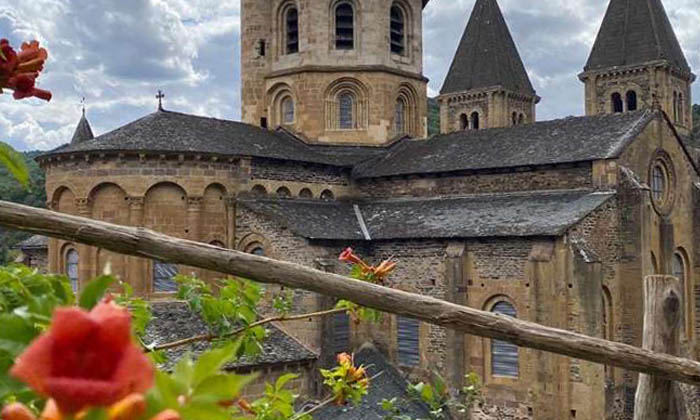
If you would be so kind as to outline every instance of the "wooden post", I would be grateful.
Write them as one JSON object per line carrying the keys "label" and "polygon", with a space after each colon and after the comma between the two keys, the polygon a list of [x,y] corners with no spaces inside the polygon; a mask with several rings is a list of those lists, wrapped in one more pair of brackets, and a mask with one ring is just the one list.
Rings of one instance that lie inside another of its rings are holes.
{"label": "wooden post", "polygon": [[[652,351],[677,356],[679,352],[679,335],[682,310],[680,281],[676,277],[666,276],[647,276],[644,281],[644,315],[643,348]],[[677,419],[674,409],[676,408],[674,390],[675,383],[670,379],[644,374],[640,374],[635,401],[635,411],[634,420],[666,420]]]}

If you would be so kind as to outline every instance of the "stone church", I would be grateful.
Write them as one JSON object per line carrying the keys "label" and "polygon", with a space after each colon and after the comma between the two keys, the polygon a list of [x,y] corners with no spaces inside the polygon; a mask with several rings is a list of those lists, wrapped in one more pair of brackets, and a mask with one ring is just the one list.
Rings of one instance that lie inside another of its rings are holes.
{"label": "stone church", "polygon": [[[46,172],[48,205],[55,210],[120,224],[145,227],[175,236],[343,273],[348,269],[337,262],[339,251],[350,245],[373,261],[393,256],[400,264],[390,286],[510,316],[640,346],[642,334],[642,280],[645,275],[666,272],[684,281],[683,339],[686,356],[696,357],[700,322],[700,185],[698,139],[692,138],[691,85],[695,79],[660,0],[611,0],[589,59],[578,76],[584,85],[586,115],[549,121],[536,121],[537,95],[496,0],[477,0],[439,96],[441,134],[427,138],[427,80],[423,74],[422,12],[429,0],[241,0],[242,123],[190,115],[163,109],[95,138],[84,115],[70,143],[37,158]],[[370,341],[407,375],[420,378],[439,370],[457,387],[467,371],[483,377],[485,395],[476,419],[631,419],[637,377],[634,373],[461,334],[396,316],[385,316],[379,326],[355,325],[341,315],[333,319],[280,326],[323,360]],[[48,248],[49,270],[68,274],[77,289],[108,266],[139,293],[154,299],[171,297],[176,273],[193,273],[208,279],[217,275],[163,262],[123,256],[82,245],[51,239]],[[297,312],[330,307],[334,302],[311,293],[296,292]]]}

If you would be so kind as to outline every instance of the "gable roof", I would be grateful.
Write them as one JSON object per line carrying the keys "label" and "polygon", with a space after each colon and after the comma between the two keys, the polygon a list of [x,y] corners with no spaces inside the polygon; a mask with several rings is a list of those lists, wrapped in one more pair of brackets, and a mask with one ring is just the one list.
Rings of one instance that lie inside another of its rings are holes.
{"label": "gable roof", "polygon": [[63,146],[45,154],[40,157],[79,152],[128,151],[156,151],[162,153],[197,153],[270,158],[342,166],[337,159],[317,152],[301,141],[283,132],[274,132],[244,123],[191,115],[169,111],[160,110],[93,139]]}
{"label": "gable roof", "polygon": [[84,112],[83,110],[82,116],[75,130],[72,138],[70,144],[75,145],[94,139],[93,132]]}
{"label": "gable roof", "polygon": [[584,70],[599,70],[619,66],[636,65],[659,60],[666,60],[679,69],[685,72],[691,71],[665,10],[661,0],[611,0],[586,66]]}
{"label": "gable roof", "polygon": [[45,236],[41,235],[33,235],[27,239],[15,245],[13,249],[25,250],[32,249],[47,249],[48,247],[49,238]]}
{"label": "gable roof", "polygon": [[366,366],[369,377],[375,377],[370,382],[368,395],[363,398],[361,403],[357,406],[348,405],[344,406],[326,406],[314,414],[314,418],[318,420],[383,420],[387,414],[381,409],[381,402],[385,399],[389,400],[396,398],[396,405],[400,410],[401,414],[412,419],[425,419],[430,418],[430,409],[422,403],[417,401],[408,394],[408,383],[402,374],[372,345],[366,345],[354,354],[356,364]]}
{"label": "gable roof", "polygon": [[557,191],[498,194],[480,194],[454,198],[418,199],[405,199],[363,203],[323,202],[316,200],[264,199],[239,199],[240,205],[263,216],[278,222],[296,234],[309,239],[354,241],[375,240],[474,238],[491,237],[561,236],[569,228],[614,196],[614,193],[597,193],[584,190]]}
{"label": "gable roof", "polygon": [[535,96],[535,91],[531,83],[510,32],[496,0],[477,0],[466,28],[441,91],[441,94],[455,93],[474,89],[501,86],[512,91]]}
{"label": "gable roof", "polygon": [[361,163],[354,168],[353,175],[356,179],[403,175],[491,169],[579,162],[617,157],[626,145],[634,139],[659,113],[649,110],[640,110],[635,112],[568,118],[506,128],[463,131],[434,137],[427,140],[413,140],[405,141],[387,154]]}

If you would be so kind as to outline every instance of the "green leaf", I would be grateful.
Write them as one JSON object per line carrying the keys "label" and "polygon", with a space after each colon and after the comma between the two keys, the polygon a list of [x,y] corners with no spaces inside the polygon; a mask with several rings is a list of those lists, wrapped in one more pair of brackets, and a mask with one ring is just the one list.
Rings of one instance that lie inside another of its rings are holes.
{"label": "green leaf", "polygon": [[298,374],[290,373],[283,375],[278,378],[275,384],[275,388],[277,392],[278,391],[282,390],[289,381],[293,380],[298,378],[300,376]]}
{"label": "green leaf", "polygon": [[33,326],[20,316],[7,314],[0,314],[0,325],[3,325],[0,329],[0,351],[4,351],[15,356],[21,353],[33,339],[37,336],[37,332]]}
{"label": "green leaf", "polygon": [[251,375],[219,374],[218,375],[210,376],[203,380],[195,389],[193,395],[193,401],[207,401],[215,403],[219,401],[231,400],[239,396],[242,389],[256,379],[259,375],[255,374]]}
{"label": "green leaf", "polygon": [[87,284],[82,292],[80,296],[79,303],[80,307],[89,310],[95,307],[99,301],[103,298],[110,286],[115,282],[115,278],[111,276],[100,276]]}
{"label": "green leaf", "polygon": [[240,345],[240,341],[236,341],[228,344],[226,346],[206,352],[199,357],[194,366],[194,371],[192,381],[192,387],[196,387],[204,381],[208,377],[219,373],[222,367],[227,363],[234,359]]}
{"label": "green leaf", "polygon": [[0,164],[4,165],[19,183],[27,190],[29,186],[29,172],[25,163],[23,156],[6,143],[0,141]]}
{"label": "green leaf", "polygon": [[82,420],[107,420],[107,414],[105,410],[103,409],[92,409],[84,416],[86,417],[82,417]]}
{"label": "green leaf", "polygon": [[231,420],[231,416],[227,409],[221,407],[215,404],[197,403],[192,403],[178,410],[184,420]]}

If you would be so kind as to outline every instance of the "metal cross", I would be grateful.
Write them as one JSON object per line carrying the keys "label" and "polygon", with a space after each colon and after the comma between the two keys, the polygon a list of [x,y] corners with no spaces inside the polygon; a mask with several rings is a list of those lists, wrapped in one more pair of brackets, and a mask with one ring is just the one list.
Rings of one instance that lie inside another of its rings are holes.
{"label": "metal cross", "polygon": [[85,116],[86,111],[85,106],[85,97],[82,97],[81,102],[81,104],[83,116]]}
{"label": "metal cross", "polygon": [[165,94],[160,90],[158,90],[158,94],[156,96],[159,102],[158,104],[158,108],[159,110],[163,110],[162,104],[162,100],[165,96]]}

